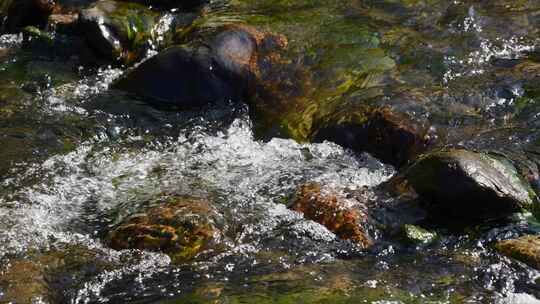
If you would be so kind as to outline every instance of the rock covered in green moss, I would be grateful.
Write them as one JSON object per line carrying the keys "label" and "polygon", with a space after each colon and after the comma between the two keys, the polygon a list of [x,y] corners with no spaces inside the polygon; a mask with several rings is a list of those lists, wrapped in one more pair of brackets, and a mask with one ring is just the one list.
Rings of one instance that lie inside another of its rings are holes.
{"label": "rock covered in green moss", "polygon": [[437,235],[436,233],[429,231],[421,227],[416,225],[407,224],[403,226],[403,235],[407,241],[415,244],[424,245],[431,243],[436,239]]}
{"label": "rock covered in green moss", "polygon": [[81,11],[79,19],[82,31],[91,46],[99,53],[106,58],[126,63],[131,63],[143,57],[146,51],[151,47],[154,42],[155,37],[154,29],[159,20],[159,14],[141,4],[108,0],[100,0],[88,8]]}
{"label": "rock covered in green moss", "polygon": [[422,156],[410,167],[405,172],[407,179],[428,208],[435,215],[446,217],[450,216],[465,219],[485,219],[502,217],[526,208],[531,208],[539,202],[530,187],[521,177],[514,166],[506,159],[485,153],[469,151],[462,149],[449,149],[428,153]]}
{"label": "rock covered in green moss", "polygon": [[520,261],[532,267],[540,270],[540,236],[534,235],[527,235],[522,237],[515,239],[500,241],[496,243],[495,248],[502,254]]}
{"label": "rock covered in green moss", "polygon": [[127,249],[135,249],[164,252],[169,255],[174,262],[184,262],[194,257],[199,253],[211,246],[211,244],[219,239],[220,232],[216,224],[218,216],[216,211],[207,200],[187,197],[174,197],[162,204],[147,210],[143,213],[134,215],[122,222],[108,234],[108,241],[111,247],[116,250]]}

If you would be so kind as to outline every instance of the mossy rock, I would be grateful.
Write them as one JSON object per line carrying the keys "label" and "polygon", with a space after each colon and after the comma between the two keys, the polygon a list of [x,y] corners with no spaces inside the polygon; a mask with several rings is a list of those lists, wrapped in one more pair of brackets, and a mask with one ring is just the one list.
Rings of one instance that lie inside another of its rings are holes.
{"label": "mossy rock", "polygon": [[115,250],[128,249],[136,249],[163,252],[169,255],[174,263],[181,263],[190,260],[202,251],[211,247],[213,243],[219,239],[220,232],[216,224],[218,216],[216,211],[207,200],[187,197],[174,197],[168,199],[157,206],[149,209],[142,213],[134,215],[123,221],[109,233],[107,238],[110,246]]}
{"label": "mossy rock", "polygon": [[410,243],[418,245],[427,245],[433,242],[437,238],[437,234],[421,227],[415,225],[407,224],[403,226],[402,233],[405,240]]}
{"label": "mossy rock", "polygon": [[81,11],[79,19],[82,30],[90,45],[100,54],[109,60],[127,63],[132,63],[142,58],[147,50],[150,48],[155,39],[154,29],[159,20],[159,14],[141,4],[108,0],[102,0],[97,2],[90,7]]}
{"label": "mossy rock", "polygon": [[495,248],[502,254],[509,257],[513,258],[539,270],[540,270],[540,236],[534,235],[528,235],[515,239],[500,241],[495,244]]}

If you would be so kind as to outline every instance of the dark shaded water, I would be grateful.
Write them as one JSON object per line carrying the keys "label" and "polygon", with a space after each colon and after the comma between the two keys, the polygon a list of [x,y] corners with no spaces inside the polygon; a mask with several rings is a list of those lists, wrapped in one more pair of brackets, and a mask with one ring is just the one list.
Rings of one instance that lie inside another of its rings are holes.
{"label": "dark shaded water", "polygon": [[[394,169],[365,154],[357,154],[331,143],[301,144],[289,139],[256,140],[245,106],[237,103],[193,112],[165,111],[107,88],[126,69],[82,67],[75,57],[68,60],[37,48],[22,48],[21,35],[0,36],[0,231],[0,262],[12,278],[18,279],[26,292],[33,292],[45,302],[88,303],[208,303],[538,303],[540,297],[539,272],[495,253],[491,248],[491,241],[537,230],[538,224],[525,215],[510,222],[494,223],[457,232],[438,229],[441,238],[431,245],[418,247],[386,239],[365,253],[349,243],[338,239],[325,228],[287,209],[284,204],[302,182],[315,181],[341,188],[373,188],[396,174]],[[317,109],[324,109],[339,101],[391,104],[417,117],[427,118],[447,136],[442,141],[479,144],[478,134],[492,146],[535,146],[539,77],[540,1],[397,1],[307,1],[243,0],[212,4],[205,24],[216,24],[242,21],[284,34],[289,39],[288,57],[314,74],[313,93],[308,97]],[[163,192],[212,198],[223,219],[222,250],[202,253],[193,263],[172,266],[167,255],[136,251],[115,251],[104,246],[103,237],[111,226]],[[0,288],[0,299],[12,291]]]}

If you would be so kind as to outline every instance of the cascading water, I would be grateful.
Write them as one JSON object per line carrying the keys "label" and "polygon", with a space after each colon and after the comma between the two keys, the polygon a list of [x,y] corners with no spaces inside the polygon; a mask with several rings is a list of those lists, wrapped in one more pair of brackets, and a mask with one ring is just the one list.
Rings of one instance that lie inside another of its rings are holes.
{"label": "cascading water", "polygon": [[[314,181],[352,201],[359,192],[387,208],[376,219],[388,224],[409,212],[382,187],[401,170],[382,163],[372,155],[348,149],[331,142],[300,143],[291,139],[257,137],[248,105],[235,102],[182,111],[151,106],[152,101],[111,89],[110,84],[130,71],[123,66],[94,68],[79,66],[25,46],[22,34],[0,35],[0,176],[0,304],[9,296],[25,300],[30,293],[34,303],[506,303],[540,303],[540,271],[494,252],[492,242],[538,232],[539,225],[528,213],[508,220],[480,223],[459,231],[426,223],[437,234],[429,245],[404,241],[400,231],[376,235],[376,243],[367,250],[337,236],[326,227],[287,208],[300,186]],[[433,132],[448,128],[448,141],[467,142],[475,132],[510,128],[525,120],[534,132],[537,71],[538,32],[533,29],[540,8],[532,3],[520,10],[515,8],[498,21],[501,3],[420,1],[247,1],[212,2],[204,26],[241,21],[283,33],[289,40],[290,65],[303,67],[313,85],[323,87],[306,98],[319,111],[329,110],[335,101],[346,97],[352,103],[372,103],[376,97],[418,118],[431,119]],[[215,248],[202,251],[191,262],[175,263],[167,254],[144,250],[113,250],[107,240],[110,230],[159,199],[185,196],[207,199],[216,210],[220,233]],[[159,38],[148,55],[156,55],[157,44],[166,43],[167,28],[173,25],[178,11],[173,10],[160,20]],[[523,140],[504,139],[516,146],[534,144],[534,137],[526,131]],[[484,138],[496,143],[503,135]],[[427,16],[437,16],[436,25]]]}

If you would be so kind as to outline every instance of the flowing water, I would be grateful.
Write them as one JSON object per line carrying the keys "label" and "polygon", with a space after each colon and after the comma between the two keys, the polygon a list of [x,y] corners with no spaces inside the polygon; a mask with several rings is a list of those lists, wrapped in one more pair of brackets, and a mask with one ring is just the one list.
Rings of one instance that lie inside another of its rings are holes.
{"label": "flowing water", "polygon": [[[397,170],[367,154],[359,154],[330,142],[308,144],[277,138],[262,141],[255,136],[247,107],[240,101],[199,110],[180,112],[157,108],[107,87],[125,72],[125,67],[81,67],[77,61],[23,46],[21,35],[0,36],[0,263],[4,272],[22,281],[28,292],[45,281],[48,289],[34,302],[86,303],[540,303],[540,272],[495,253],[490,242],[528,232],[538,233],[538,225],[527,216],[458,231],[438,229],[440,238],[429,246],[416,246],[382,238],[373,249],[363,251],[285,206],[301,183],[316,181],[337,188],[368,191],[374,200],[388,200],[369,191],[392,177]],[[439,128],[449,128],[448,140],[471,138],[469,132],[519,126],[528,128],[524,140],[509,140],[523,146],[536,137],[539,74],[540,4],[536,1],[398,1],[305,1],[237,0],[216,4],[208,18],[217,23],[239,20],[282,33],[290,40],[289,56],[310,70],[328,98],[349,98],[358,102],[369,102],[377,98],[391,102],[405,96],[404,110],[429,119]],[[208,198],[217,206],[222,233],[220,250],[204,252],[190,263],[175,264],[164,254],[133,250],[116,251],[107,247],[104,238],[111,227],[138,210],[147,202],[165,195],[185,195]],[[0,288],[0,300],[12,291]]]}

